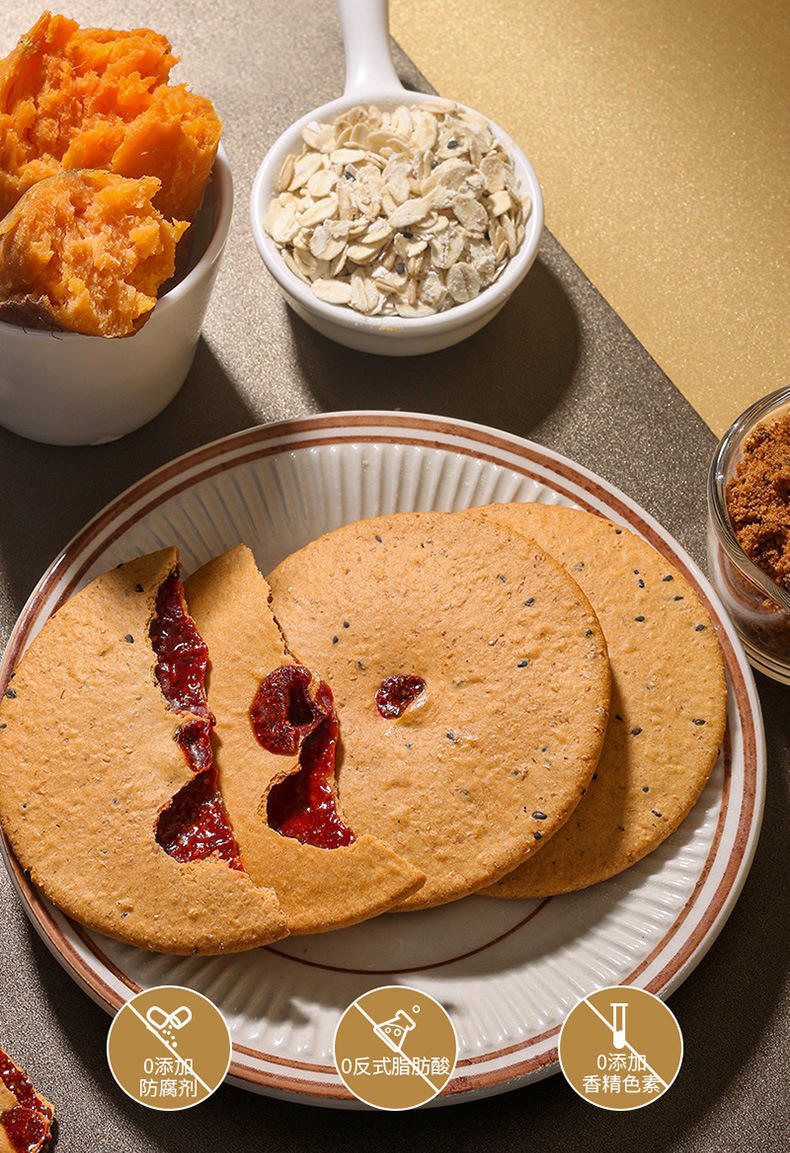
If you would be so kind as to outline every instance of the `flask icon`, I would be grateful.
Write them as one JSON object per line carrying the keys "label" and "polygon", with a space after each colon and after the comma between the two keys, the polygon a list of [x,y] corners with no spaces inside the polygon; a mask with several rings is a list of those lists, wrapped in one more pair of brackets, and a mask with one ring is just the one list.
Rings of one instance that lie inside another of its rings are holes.
{"label": "flask icon", "polygon": [[415,1026],[415,1022],[411,1016],[403,1010],[399,1010],[394,1016],[373,1026],[374,1033],[390,1048],[401,1050],[406,1036]]}

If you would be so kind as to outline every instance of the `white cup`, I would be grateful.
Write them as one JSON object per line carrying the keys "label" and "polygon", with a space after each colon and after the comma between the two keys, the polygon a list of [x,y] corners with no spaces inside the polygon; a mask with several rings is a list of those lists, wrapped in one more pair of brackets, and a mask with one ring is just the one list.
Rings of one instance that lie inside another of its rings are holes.
{"label": "white cup", "polygon": [[153,419],[175,397],[190,368],[229,229],[233,200],[232,172],[221,144],[202,207],[195,223],[188,272],[158,300],[145,324],[131,336],[112,339],[69,332],[37,330],[0,322],[0,425],[34,441],[63,445],[99,444],[117,439]]}

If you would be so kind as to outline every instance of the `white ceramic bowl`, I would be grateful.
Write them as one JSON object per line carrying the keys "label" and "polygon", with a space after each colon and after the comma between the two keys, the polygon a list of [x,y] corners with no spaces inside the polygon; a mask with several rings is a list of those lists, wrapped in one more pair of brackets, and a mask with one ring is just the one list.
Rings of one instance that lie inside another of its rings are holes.
{"label": "white ceramic bowl", "polygon": [[390,355],[417,355],[448,347],[478,331],[498,313],[531,267],[539,247],[543,224],[543,201],[536,173],[522,151],[502,129],[489,120],[492,130],[513,160],[523,195],[530,196],[532,211],[525,224],[525,236],[517,252],[494,283],[470,301],[425,318],[363,315],[346,306],[332,305],[319,300],[308,286],[288,269],[274,240],[264,231],[263,220],[274,193],[275,182],[285,156],[300,151],[302,130],[310,121],[331,122],[351,106],[370,103],[383,107],[436,101],[436,97],[407,90],[401,84],[393,66],[390,51],[386,0],[338,0],[346,54],[346,86],[343,96],[308,113],[285,131],[268,151],[254,181],[251,199],[251,227],[260,254],[288,303],[301,318],[324,335],[340,343],[362,351]]}
{"label": "white ceramic bowl", "polygon": [[192,362],[230,224],[233,199],[232,173],[221,144],[203,205],[195,224],[187,273],[159,299],[143,327],[131,337],[113,338],[31,329],[0,322],[0,424],[29,439],[59,445],[97,444],[117,439],[151,420],[172,400],[183,383]]}

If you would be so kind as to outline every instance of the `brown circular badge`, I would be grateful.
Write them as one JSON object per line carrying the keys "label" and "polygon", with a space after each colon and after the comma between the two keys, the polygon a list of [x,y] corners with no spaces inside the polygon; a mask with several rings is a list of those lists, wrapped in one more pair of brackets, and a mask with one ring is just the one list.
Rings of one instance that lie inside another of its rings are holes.
{"label": "brown circular badge", "polygon": [[559,1059],[563,1073],[574,1090],[587,1101],[602,1108],[613,1110],[632,1110],[648,1105],[663,1095],[675,1079],[683,1057],[683,1042],[680,1028],[674,1014],[657,997],[643,990],[626,986],[615,986],[600,990],[585,997],[577,1003],[564,1022],[559,1038]]}
{"label": "brown circular badge", "polygon": [[457,1054],[456,1034],[450,1017],[441,1005],[430,996],[413,988],[402,986],[387,986],[370,991],[351,1003],[340,1020],[334,1037],[334,1055],[337,1068],[344,1083],[357,1098],[374,1107],[387,1110],[404,1110],[422,1105],[437,1095],[449,1079],[455,1066]]}
{"label": "brown circular badge", "polygon": [[120,1009],[110,1028],[107,1043],[107,1057],[111,1072],[119,1085],[128,1095],[141,1104],[157,1110],[179,1110],[189,1108],[210,1096],[222,1082],[230,1065],[231,1041],[227,1024],[216,1006],[207,998],[191,989],[178,986],[160,986],[138,993]]}

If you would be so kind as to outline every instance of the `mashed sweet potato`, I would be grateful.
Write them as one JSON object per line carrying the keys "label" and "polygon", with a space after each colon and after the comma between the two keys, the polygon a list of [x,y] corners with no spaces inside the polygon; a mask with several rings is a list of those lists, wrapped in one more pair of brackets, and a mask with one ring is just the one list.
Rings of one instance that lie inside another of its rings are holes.
{"label": "mashed sweet potato", "polygon": [[161,185],[155,205],[168,219],[193,221],[200,207],[221,134],[221,124],[210,102],[182,85],[170,86],[167,79],[176,60],[166,38],[148,29],[125,31],[80,28],[74,20],[45,12],[0,65],[0,217],[6,214],[32,185],[65,169],[103,168],[123,176],[157,176]]}
{"label": "mashed sweet potato", "polygon": [[0,223],[0,318],[33,326],[52,325],[82,333],[108,337],[128,335],[136,330],[153,307],[161,284],[173,274],[176,244],[189,222],[166,220],[152,203],[159,189],[159,180],[151,176],[133,179],[96,169],[61,172],[32,186]]}

